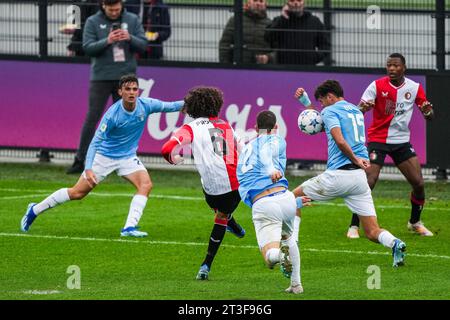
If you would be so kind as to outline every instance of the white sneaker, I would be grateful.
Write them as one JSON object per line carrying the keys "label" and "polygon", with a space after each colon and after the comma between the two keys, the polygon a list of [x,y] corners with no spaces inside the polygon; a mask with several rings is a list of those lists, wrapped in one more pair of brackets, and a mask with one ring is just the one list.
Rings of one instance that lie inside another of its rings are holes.
{"label": "white sneaker", "polygon": [[434,234],[429,230],[425,227],[422,221],[419,221],[413,224],[412,224],[408,221],[407,227],[409,231],[411,231],[418,234],[422,236],[433,236]]}
{"label": "white sneaker", "polygon": [[135,237],[139,238],[146,237],[148,236],[147,232],[145,232],[137,230],[139,227],[127,227],[129,228],[122,229],[121,232],[121,236],[124,237]]}
{"label": "white sneaker", "polygon": [[303,288],[301,284],[297,284],[299,285],[292,285],[284,291],[287,293],[300,294],[304,292]]}
{"label": "white sneaker", "polygon": [[353,239],[360,238],[359,233],[359,227],[355,226],[350,226],[347,233],[347,238]]}

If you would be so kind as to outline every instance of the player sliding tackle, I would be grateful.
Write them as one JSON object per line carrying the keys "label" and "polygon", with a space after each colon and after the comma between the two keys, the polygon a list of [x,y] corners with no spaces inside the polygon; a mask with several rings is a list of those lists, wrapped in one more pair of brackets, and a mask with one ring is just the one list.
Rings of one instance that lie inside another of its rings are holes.
{"label": "player sliding tackle", "polygon": [[306,195],[313,200],[328,201],[337,198],[343,198],[349,209],[359,217],[367,237],[371,241],[380,243],[385,246],[392,249],[393,260],[393,266],[397,267],[404,264],[406,246],[405,243],[393,236],[390,232],[379,227],[371,193],[364,170],[370,167],[367,150],[365,146],[365,135],[363,113],[354,105],[345,101],[342,87],[337,81],[327,80],[318,87],[315,92],[315,97],[324,107],[322,115],[328,140],[328,156],[327,171],[305,182],[292,192],[298,197]]}
{"label": "player sliding tackle", "polygon": [[72,188],[61,188],[39,203],[30,203],[26,212],[21,221],[21,230],[26,233],[38,215],[47,210],[70,200],[79,200],[83,198],[94,189],[96,185],[114,171],[134,185],[136,189],[136,193],[132,199],[127,220],[120,236],[147,237],[147,232],[137,230],[137,225],[143,213],[152,185],[148,172],[136,154],[138,143],[142,135],[148,116],[153,113],[162,112],[173,112],[180,111],[184,104],[184,101],[164,102],[157,99],[138,97],[139,90],[138,79],[133,75],[127,75],[120,78],[118,94],[123,98],[112,105],[105,114],[102,119],[88,150],[85,169],[78,181]]}
{"label": "player sliding tackle", "polygon": [[284,275],[291,278],[291,285],[285,292],[297,294],[303,292],[300,274],[300,254],[296,238],[292,236],[294,220],[297,207],[302,207],[303,203],[309,203],[310,199],[306,197],[296,198],[288,189],[288,182],[284,175],[286,164],[286,141],[275,133],[277,128],[275,114],[270,111],[263,111],[258,114],[256,130],[258,134],[257,138],[246,145],[239,157],[237,174],[240,185],[239,192],[243,201],[252,208],[252,218],[260,251],[268,267],[273,268],[275,264],[280,263],[281,270]]}

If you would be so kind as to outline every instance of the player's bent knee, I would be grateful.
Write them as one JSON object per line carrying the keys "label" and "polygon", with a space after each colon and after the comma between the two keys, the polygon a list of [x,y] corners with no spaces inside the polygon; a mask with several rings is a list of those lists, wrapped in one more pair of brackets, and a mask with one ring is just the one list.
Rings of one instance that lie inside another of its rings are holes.
{"label": "player's bent knee", "polygon": [[424,181],[425,180],[421,179],[417,181],[412,184],[412,186],[415,192],[418,193],[423,193],[425,185]]}
{"label": "player's bent knee", "polygon": [[147,182],[142,182],[139,186],[139,191],[148,195],[151,191],[153,187],[153,185],[151,181],[145,181]]}

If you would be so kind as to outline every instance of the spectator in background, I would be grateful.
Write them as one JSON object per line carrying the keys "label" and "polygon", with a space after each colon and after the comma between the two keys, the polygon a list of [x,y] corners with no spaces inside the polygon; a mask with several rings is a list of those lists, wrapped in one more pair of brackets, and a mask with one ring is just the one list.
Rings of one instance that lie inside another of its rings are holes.
{"label": "spectator in background", "polygon": [[323,24],[320,20],[309,12],[304,10],[305,4],[305,0],[288,0],[286,5],[282,9],[282,14],[274,19],[271,25],[267,27],[265,34],[265,39],[270,43],[271,47],[277,51],[277,63],[283,64],[314,65],[324,60],[330,48],[328,37]]}
{"label": "spectator in background", "polygon": [[[270,25],[271,21],[267,16],[266,10],[267,4],[267,0],[247,0],[247,1],[244,7],[243,20],[243,46],[244,44],[242,62],[245,63],[256,63],[261,64],[274,63],[275,55],[271,52],[269,43],[264,40],[264,33],[267,26]],[[231,17],[227,23],[219,43],[219,61],[222,63],[231,63],[234,61],[233,57],[234,35],[234,17]]]}
{"label": "spectator in background", "polygon": [[145,35],[148,41],[147,49],[141,58],[154,59],[161,59],[163,56],[163,42],[167,40],[171,34],[170,16],[168,6],[164,4],[162,0],[143,0],[144,2],[142,17],[142,20],[145,31]]}
{"label": "spectator in background", "polygon": [[96,14],[88,18],[85,25],[83,35],[83,49],[86,54],[91,57],[91,66],[89,96],[89,108],[82,129],[79,146],[73,164],[66,172],[70,174],[83,172],[87,150],[95,132],[96,126],[101,117],[109,96],[112,96],[114,102],[119,100],[118,89],[118,82],[122,75],[136,72],[137,65],[135,53],[145,51],[147,44],[143,28],[138,16],[123,9],[122,0],[102,0],[102,7]]}

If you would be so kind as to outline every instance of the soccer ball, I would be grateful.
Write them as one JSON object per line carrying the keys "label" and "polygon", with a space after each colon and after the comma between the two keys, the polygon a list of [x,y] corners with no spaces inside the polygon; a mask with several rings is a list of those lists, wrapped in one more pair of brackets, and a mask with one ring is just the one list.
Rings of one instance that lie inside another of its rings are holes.
{"label": "soccer ball", "polygon": [[309,135],[313,135],[318,133],[322,131],[323,127],[323,121],[320,113],[317,111],[313,109],[307,109],[300,113],[300,114],[298,118],[298,126],[301,131]]}

